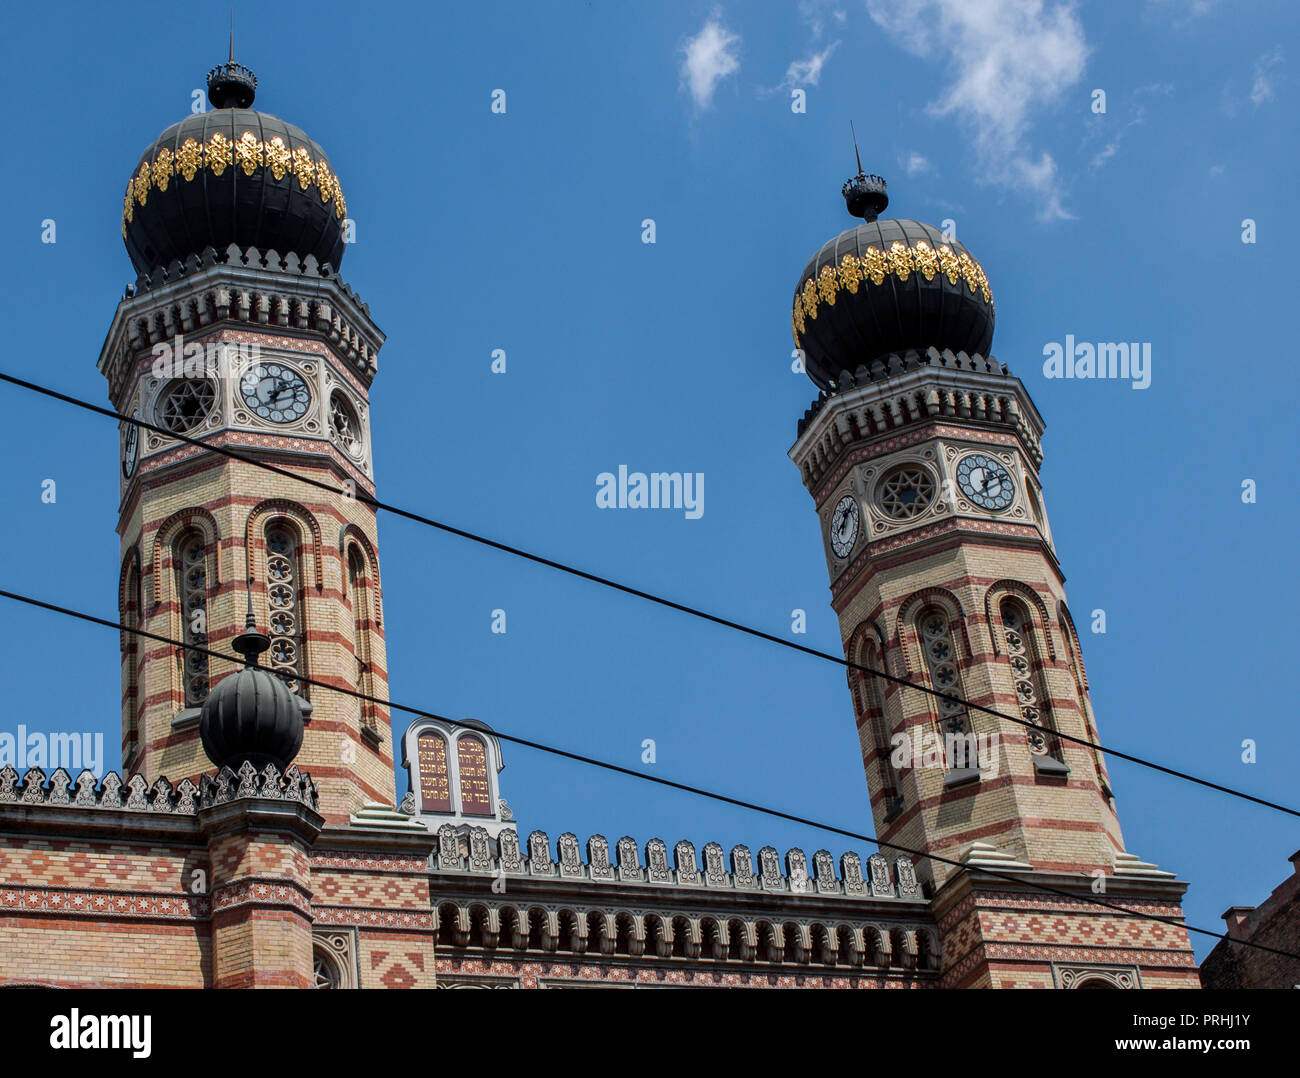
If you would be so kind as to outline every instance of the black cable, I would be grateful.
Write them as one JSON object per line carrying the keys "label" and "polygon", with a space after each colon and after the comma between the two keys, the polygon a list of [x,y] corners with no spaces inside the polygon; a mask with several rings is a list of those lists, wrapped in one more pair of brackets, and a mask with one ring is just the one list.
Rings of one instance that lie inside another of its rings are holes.
{"label": "black cable", "polygon": [[[804,817],[675,781],[654,776],[613,763],[507,733],[492,727],[493,736],[504,741],[645,781],[863,842],[954,867],[972,870],[972,866],[935,854],[928,853]],[[94,624],[154,640],[177,648],[242,665],[243,658],[175,640],[158,634],[0,588],[1,597]],[[1027,884],[1037,890],[1074,901],[1082,900],[1112,911],[1177,927],[1221,940],[1231,940],[1228,935],[1190,925],[1184,920],[1138,911],[1096,898],[1090,894],[1074,893],[980,866],[973,870],[989,876],[1021,885]],[[465,729],[463,722],[431,712],[317,680],[294,673],[293,678],[300,682],[424,718],[435,719]],[[1240,944],[1291,958],[1300,959],[1300,955],[1244,940],[1235,940]]]}
{"label": "black cable", "polygon": [[[0,380],[100,415],[136,425],[175,440],[245,463],[334,494],[345,496],[384,511],[445,532],[718,625],[902,686],[1024,727],[1044,732],[1044,728],[1026,720],[849,660],[653,594],[383,502],[363,492],[341,489],[223,446],[215,445],[175,432],[136,417],[132,417],[0,371]],[[1103,745],[1053,729],[1046,732],[1055,737],[1299,818],[1299,810]]]}

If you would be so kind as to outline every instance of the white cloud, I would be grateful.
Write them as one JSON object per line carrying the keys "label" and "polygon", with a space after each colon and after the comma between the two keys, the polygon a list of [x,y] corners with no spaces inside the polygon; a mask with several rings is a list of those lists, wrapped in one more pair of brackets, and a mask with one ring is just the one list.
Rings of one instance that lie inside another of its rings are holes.
{"label": "white cloud", "polygon": [[1283,59],[1281,47],[1279,46],[1261,57],[1256,63],[1250,99],[1257,106],[1273,99],[1275,91],[1275,80],[1274,69],[1282,63]]}
{"label": "white cloud", "polygon": [[740,62],[736,51],[742,39],[723,27],[717,12],[711,15],[697,35],[687,39],[682,48],[684,56],[680,71],[682,83],[688,90],[697,108],[703,109],[710,106],[718,82],[739,70]]}
{"label": "white cloud", "polygon": [[900,165],[910,177],[931,171],[932,165],[926,157],[918,152],[912,152],[900,155]]}
{"label": "white cloud", "polygon": [[1068,218],[1056,163],[1050,154],[1033,150],[1028,138],[1034,114],[1043,106],[1055,101],[1081,78],[1088,53],[1082,26],[1069,4],[1044,5],[1043,0],[866,0],[871,19],[917,57],[939,60],[954,75],[930,108],[935,115],[955,117],[969,130],[984,179],[1022,191],[1038,202],[1038,215],[1045,220]]}
{"label": "white cloud", "polygon": [[789,66],[782,84],[786,87],[794,87],[810,85],[817,86],[825,63],[838,46],[839,42],[835,41],[820,53],[814,53],[806,59],[792,62]]}

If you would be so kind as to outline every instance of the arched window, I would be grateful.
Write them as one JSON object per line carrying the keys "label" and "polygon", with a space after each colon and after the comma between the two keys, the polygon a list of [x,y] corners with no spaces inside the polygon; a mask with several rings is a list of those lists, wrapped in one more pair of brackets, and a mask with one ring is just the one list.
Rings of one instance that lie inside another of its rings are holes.
{"label": "arched window", "polygon": [[[372,698],[376,695],[374,691],[372,634],[373,628],[373,609],[365,558],[358,546],[350,544],[347,553],[348,596],[353,612],[353,649],[356,663],[355,682],[358,692]],[[377,707],[373,700],[360,700],[361,723],[372,730],[377,730]]]}
{"label": "arched window", "polygon": [[1034,627],[1027,609],[1017,600],[1004,597],[999,608],[1005,645],[1011,669],[1014,689],[1021,716],[1033,727],[1023,727],[1030,753],[1063,762],[1061,743],[1053,734],[1054,723],[1047,704],[1048,695],[1041,674],[1041,655],[1036,643]]}
{"label": "arched window", "polygon": [[467,734],[457,738],[457,757],[462,815],[491,816],[493,812],[486,749],[482,738]]}
{"label": "arched window", "polygon": [[446,739],[438,731],[424,730],[417,739],[417,774],[419,784],[421,812],[450,815],[452,807]]}
{"label": "arched window", "polygon": [[[123,771],[128,772],[138,754],[139,693],[138,670],[139,638],[134,632],[122,632],[123,682]],[[124,575],[120,603],[120,622],[127,630],[140,627],[140,575],[132,553]]]}
{"label": "arched window", "polygon": [[[901,800],[898,778],[892,759],[892,746],[884,712],[884,705],[880,682],[876,676],[860,670],[855,673],[857,681],[856,699],[860,742],[865,759],[873,749],[876,755],[877,769],[887,816]],[[868,639],[861,644],[856,661],[861,666],[876,670],[883,670],[880,648],[875,641]]]}
{"label": "arched window", "polygon": [[298,536],[291,527],[279,520],[268,524],[265,532],[270,648],[268,652],[270,667],[292,691],[307,698],[306,686],[299,680],[306,672],[299,567],[300,554]]}
{"label": "arched window", "polygon": [[200,707],[209,692],[209,663],[206,653],[188,650],[189,646],[206,648],[208,639],[207,626],[207,592],[208,586],[206,544],[203,534],[196,529],[187,529],[178,536],[173,546],[173,564],[175,571],[175,589],[182,626],[181,638],[187,646],[180,657],[180,670],[185,708]]}
{"label": "arched window", "polygon": [[[1077,706],[1080,713],[1087,738],[1094,746],[1100,741],[1092,716],[1081,668],[1079,643],[1071,631],[1068,616],[1061,616],[1060,621],[1075,689]],[[1110,800],[1113,796],[1099,751],[1093,746],[1090,751],[1099,785],[1104,797]]]}
{"label": "arched window", "polygon": [[937,709],[939,738],[943,745],[946,767],[949,772],[978,768],[974,738],[965,705],[959,701],[965,698],[948,612],[938,606],[931,606],[920,612],[916,623],[919,637],[933,688],[958,699],[931,697],[933,706]]}

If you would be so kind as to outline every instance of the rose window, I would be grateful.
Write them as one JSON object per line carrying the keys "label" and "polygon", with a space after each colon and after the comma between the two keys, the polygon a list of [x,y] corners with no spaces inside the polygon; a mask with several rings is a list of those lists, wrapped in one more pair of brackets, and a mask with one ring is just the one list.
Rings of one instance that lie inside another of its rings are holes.
{"label": "rose window", "polygon": [[886,515],[895,520],[910,520],[920,515],[932,504],[935,492],[935,484],[928,471],[921,466],[909,464],[898,467],[886,473],[877,489],[877,504]]}
{"label": "rose window", "polygon": [[212,411],[215,404],[215,389],[212,383],[205,379],[180,379],[168,386],[160,400],[157,413],[158,423],[173,433],[185,434],[198,427]]}

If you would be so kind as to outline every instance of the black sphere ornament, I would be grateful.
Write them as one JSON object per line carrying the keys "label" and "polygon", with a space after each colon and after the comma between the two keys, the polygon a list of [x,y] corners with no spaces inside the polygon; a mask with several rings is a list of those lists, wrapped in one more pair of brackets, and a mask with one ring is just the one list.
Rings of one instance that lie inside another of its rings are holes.
{"label": "black sphere ornament", "polygon": [[250,609],[246,622],[246,631],[232,641],[232,649],[244,656],[245,666],[239,672],[224,679],[208,696],[201,709],[200,736],[206,754],[218,768],[228,767],[235,771],[246,761],[259,770],[269,763],[283,772],[296,756],[302,745],[304,727],[303,701],[290,690],[279,677],[257,665],[259,655],[269,647],[270,639],[255,628],[250,596]]}

